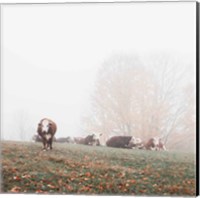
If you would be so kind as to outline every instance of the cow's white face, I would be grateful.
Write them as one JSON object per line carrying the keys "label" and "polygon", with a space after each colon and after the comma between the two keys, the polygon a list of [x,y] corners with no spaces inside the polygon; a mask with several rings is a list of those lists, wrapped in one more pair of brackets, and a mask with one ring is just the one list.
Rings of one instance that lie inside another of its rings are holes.
{"label": "cow's white face", "polygon": [[135,142],[136,140],[136,144],[141,144],[142,142],[143,141],[139,138],[136,138]]}
{"label": "cow's white face", "polygon": [[94,133],[93,136],[93,140],[96,140],[94,141],[99,140],[100,136],[102,136],[102,133],[98,134],[100,133],[96,134],[98,133]]}
{"label": "cow's white face", "polygon": [[132,136],[131,140],[128,142],[134,144],[134,146],[137,142],[137,138],[136,138]]}
{"label": "cow's white face", "polygon": [[155,137],[153,139],[153,144],[156,146],[160,145],[159,144],[159,138]]}
{"label": "cow's white face", "polygon": [[41,124],[42,124],[42,131],[43,133],[47,133],[49,129],[49,121],[47,120],[43,120]]}

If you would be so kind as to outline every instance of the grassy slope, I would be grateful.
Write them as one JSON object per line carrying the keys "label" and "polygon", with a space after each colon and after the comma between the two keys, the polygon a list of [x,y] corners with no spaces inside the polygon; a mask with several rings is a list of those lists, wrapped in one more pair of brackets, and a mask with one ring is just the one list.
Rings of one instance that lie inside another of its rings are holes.
{"label": "grassy slope", "polygon": [[44,193],[85,194],[116,194],[139,195],[195,195],[195,168],[194,155],[190,154],[163,152],[157,152],[137,150],[119,149],[103,147],[94,147],[82,145],[64,144],[54,144],[54,150],[45,152],[41,151],[42,143],[36,143],[2,142],[2,171],[3,183],[2,188],[3,192],[11,192]]}

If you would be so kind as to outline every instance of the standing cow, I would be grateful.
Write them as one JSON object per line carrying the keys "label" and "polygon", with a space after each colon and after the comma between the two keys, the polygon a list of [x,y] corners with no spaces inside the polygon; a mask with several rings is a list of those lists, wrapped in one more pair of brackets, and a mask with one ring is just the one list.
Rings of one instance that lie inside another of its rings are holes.
{"label": "standing cow", "polygon": [[43,150],[52,149],[52,146],[53,138],[56,132],[57,128],[56,123],[51,120],[47,118],[43,118],[45,119],[42,119],[38,125],[37,132],[42,139],[43,145]]}

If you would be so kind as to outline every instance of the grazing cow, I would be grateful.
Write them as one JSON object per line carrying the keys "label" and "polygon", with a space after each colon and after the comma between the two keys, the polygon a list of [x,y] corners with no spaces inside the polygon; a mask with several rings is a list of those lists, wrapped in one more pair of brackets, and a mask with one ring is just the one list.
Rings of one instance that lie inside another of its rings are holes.
{"label": "grazing cow", "polygon": [[62,143],[74,143],[73,139],[70,137],[61,137],[56,139],[58,140],[55,142]]}
{"label": "grazing cow", "polygon": [[131,142],[132,136],[114,136],[110,138],[106,141],[106,145],[109,147],[124,148],[130,148],[129,145],[130,140]]}
{"label": "grazing cow", "polygon": [[96,135],[98,134],[91,134],[93,135],[89,135],[84,138],[80,137],[75,137],[74,139],[75,143],[80,144],[89,145],[93,145],[100,146],[100,142],[99,137],[103,134]]}
{"label": "grazing cow", "polygon": [[57,128],[56,123],[49,119],[45,118],[43,119],[42,119],[38,125],[37,132],[40,137],[41,137],[43,144],[43,150],[50,149],[52,149],[52,146],[53,138],[56,132]]}
{"label": "grazing cow", "polygon": [[141,139],[140,138],[136,138],[132,136],[131,140],[129,142],[128,147],[130,148],[137,149],[135,148],[139,149],[141,149],[145,146],[144,145]]}

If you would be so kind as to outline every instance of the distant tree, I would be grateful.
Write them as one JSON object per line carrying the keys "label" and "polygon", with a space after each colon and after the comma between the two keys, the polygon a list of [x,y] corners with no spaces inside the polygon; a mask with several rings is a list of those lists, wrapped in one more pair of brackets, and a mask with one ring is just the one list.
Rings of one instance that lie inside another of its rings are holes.
{"label": "distant tree", "polygon": [[27,111],[20,109],[22,110],[18,110],[15,114],[15,119],[14,121],[16,125],[16,133],[18,133],[19,138],[21,141],[30,140],[31,140],[33,133],[34,135],[34,130],[31,124],[32,124],[31,121],[30,117]]}
{"label": "distant tree", "polygon": [[112,135],[135,135],[139,137],[147,137],[151,135],[159,135],[159,132],[152,121],[153,117],[152,113],[154,112],[155,106],[155,93],[157,89],[157,85],[153,78],[152,74],[147,71],[141,62],[138,57],[122,56],[115,56],[107,60],[99,70],[96,85],[96,89],[92,97],[92,115],[84,118],[85,123],[90,130],[102,132],[103,131],[105,139]]}
{"label": "distant tree", "polygon": [[141,60],[138,56],[120,55],[112,56],[112,57],[104,62],[97,74],[96,84],[96,88],[92,96],[91,111],[88,116],[84,116],[83,120],[86,129],[103,133],[104,141],[113,135],[133,135],[143,139],[147,139],[153,136],[159,136],[163,138],[166,144],[168,143],[169,137],[180,129],[184,125],[183,118],[186,112],[190,115],[187,108],[184,104],[185,96],[183,93],[183,87],[188,83],[187,79],[185,80],[182,75],[186,72],[183,66],[178,71],[179,64],[169,57],[159,57],[153,62]]}
{"label": "distant tree", "polygon": [[195,94],[196,96],[194,84],[192,83],[190,84],[189,84],[183,89],[183,93],[184,105],[185,110],[180,119],[179,120],[178,126],[175,133],[171,134],[169,138],[169,146],[175,149],[183,149],[189,151],[194,151],[196,143],[196,111],[195,107],[196,99]]}

